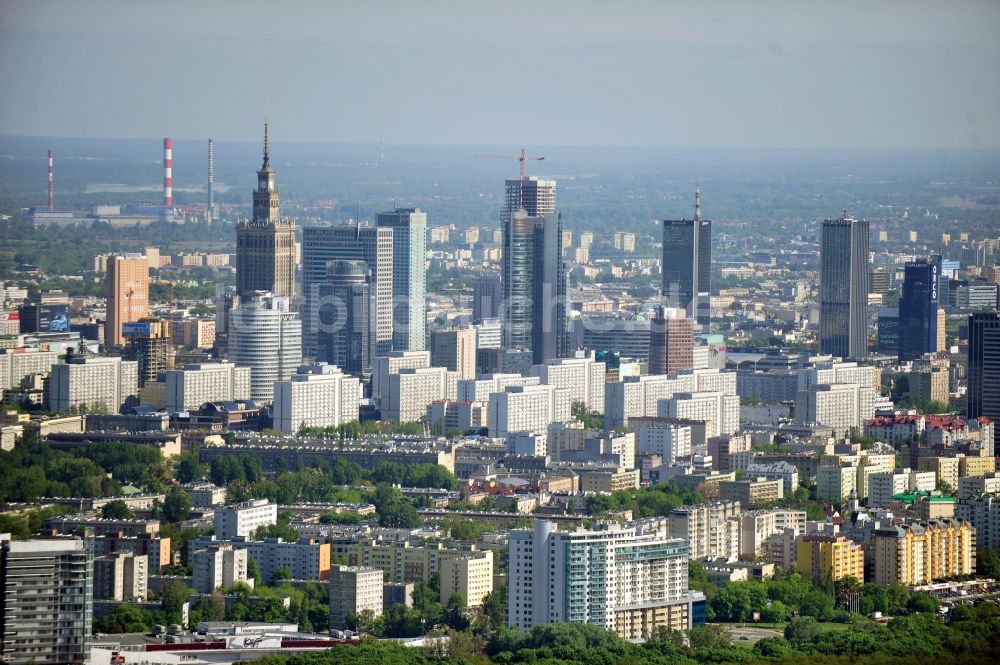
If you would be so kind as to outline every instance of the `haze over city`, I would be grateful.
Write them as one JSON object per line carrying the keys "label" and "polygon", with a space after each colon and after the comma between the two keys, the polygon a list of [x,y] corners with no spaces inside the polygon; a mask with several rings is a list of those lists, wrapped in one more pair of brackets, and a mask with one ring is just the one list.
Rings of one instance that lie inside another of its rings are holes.
{"label": "haze over city", "polygon": [[209,3],[192,0],[153,4],[100,0],[82,3],[13,0],[0,6],[0,134],[73,137],[257,139],[262,115],[270,114],[285,141],[360,143],[422,143],[758,148],[1000,148],[996,111],[1000,104],[996,73],[1000,68],[1000,4],[987,0],[956,3],[921,1],[806,3],[766,0],[762,2],[511,2],[499,3],[419,2],[274,2]]}

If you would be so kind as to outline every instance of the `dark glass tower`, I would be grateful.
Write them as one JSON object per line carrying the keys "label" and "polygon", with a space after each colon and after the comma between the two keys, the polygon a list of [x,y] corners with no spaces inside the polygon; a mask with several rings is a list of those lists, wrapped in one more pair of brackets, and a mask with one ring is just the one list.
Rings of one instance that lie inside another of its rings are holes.
{"label": "dark glass tower", "polygon": [[539,216],[529,216],[523,209],[514,212],[512,219],[504,225],[503,262],[503,347],[509,349],[531,349],[534,363],[539,364],[549,359],[567,356],[569,340],[566,325],[567,288],[565,267],[562,258],[562,231],[561,216],[558,212]]}
{"label": "dark glass tower", "polygon": [[904,266],[904,281],[899,305],[898,354],[900,361],[914,360],[937,350],[937,334],[940,267],[940,256],[930,260],[909,263]]}
{"label": "dark glass tower", "polygon": [[663,220],[662,293],[668,304],[685,308],[688,317],[692,318],[699,326],[706,327],[710,324],[711,259],[712,221],[701,219],[700,206],[700,189],[695,189],[695,214],[693,220]]}
{"label": "dark glass tower", "polygon": [[336,365],[345,372],[367,380],[371,373],[375,320],[371,315],[373,299],[371,273],[366,262],[358,260],[334,260],[328,262],[326,279],[316,286],[319,324],[317,336],[317,360]]}
{"label": "dark glass tower", "polygon": [[[986,417],[996,424],[1000,423],[1000,312],[982,312],[970,315],[969,320],[967,416],[971,418]],[[992,456],[996,447],[988,453]],[[997,436],[994,430],[994,441]]]}
{"label": "dark glass tower", "polygon": [[819,340],[821,353],[847,358],[861,358],[867,355],[867,302],[870,281],[869,260],[869,225],[867,221],[847,217],[846,212],[843,218],[823,221],[821,235],[820,306]]}

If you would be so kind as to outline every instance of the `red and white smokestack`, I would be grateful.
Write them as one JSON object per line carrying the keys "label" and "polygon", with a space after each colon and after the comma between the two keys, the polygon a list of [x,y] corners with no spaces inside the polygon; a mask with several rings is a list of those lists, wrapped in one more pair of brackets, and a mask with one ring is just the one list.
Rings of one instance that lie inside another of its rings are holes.
{"label": "red and white smokestack", "polygon": [[164,149],[164,205],[168,208],[172,207],[172,138],[165,138],[163,143]]}
{"label": "red and white smokestack", "polygon": [[53,166],[53,150],[49,149],[48,152],[48,207],[50,211],[54,211],[54,188],[53,173],[54,169]]}

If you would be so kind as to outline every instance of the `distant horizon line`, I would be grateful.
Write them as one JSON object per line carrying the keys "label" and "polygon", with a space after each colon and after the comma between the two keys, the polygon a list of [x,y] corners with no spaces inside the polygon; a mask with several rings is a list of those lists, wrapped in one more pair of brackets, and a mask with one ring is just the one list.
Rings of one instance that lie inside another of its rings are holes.
{"label": "distant horizon line", "polygon": [[[718,146],[610,144],[597,143],[583,144],[549,143],[544,144],[524,143],[523,146],[534,146],[538,148],[581,149],[625,149],[649,151],[683,150],[706,151],[764,151],[787,152],[819,151],[834,152],[914,152],[927,151],[999,152],[1000,145],[979,147],[937,146],[906,147],[896,146],[863,147],[857,146],[807,146],[803,147],[773,146]],[[142,142],[140,141],[160,141],[164,138],[186,142],[207,142],[210,138],[213,142],[261,144],[263,139],[237,139],[208,136],[192,138],[173,135],[164,136],[126,137],[18,134],[0,134],[0,139],[13,139],[47,141],[70,140]],[[425,142],[393,142],[381,141],[384,146],[411,147],[434,147],[475,148],[515,146],[510,143]],[[380,141],[287,140],[271,141],[276,145],[289,145],[298,146],[309,145],[354,146],[378,146]]]}

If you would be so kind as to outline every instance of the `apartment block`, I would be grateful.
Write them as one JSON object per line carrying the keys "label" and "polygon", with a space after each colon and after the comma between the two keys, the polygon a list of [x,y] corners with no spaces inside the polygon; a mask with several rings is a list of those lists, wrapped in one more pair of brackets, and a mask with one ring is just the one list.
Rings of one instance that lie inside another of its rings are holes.
{"label": "apartment block", "polygon": [[199,593],[211,593],[217,589],[229,590],[234,583],[241,582],[253,586],[254,582],[253,578],[248,578],[248,562],[249,558],[247,550],[234,547],[230,544],[219,544],[205,549],[194,551],[189,558],[192,569],[192,587]]}
{"label": "apartment block", "polygon": [[272,503],[265,499],[260,499],[243,502],[234,506],[217,506],[214,512],[215,534],[218,539],[227,540],[239,537],[249,538],[256,529],[261,526],[269,526],[277,523],[277,505]]}
{"label": "apartment block", "polygon": [[738,520],[734,519],[741,514],[741,506],[738,502],[728,501],[718,501],[691,506],[683,506],[671,512],[668,521],[670,537],[681,538],[688,542],[690,558],[695,559],[709,558],[731,561],[738,559],[740,550],[739,544],[740,528]]}
{"label": "apartment block", "polygon": [[402,369],[398,373],[388,374],[388,382],[382,404],[382,419],[403,423],[416,421],[425,416],[427,408],[432,402],[439,400],[456,399],[457,385],[460,375],[443,367],[427,367],[423,368]]}
{"label": "apartment block", "polygon": [[233,363],[199,363],[187,364],[181,369],[166,371],[165,376],[166,410],[170,412],[193,411],[208,402],[250,400],[251,371],[250,367],[238,367]]}
{"label": "apartment block", "polygon": [[118,552],[109,555],[94,558],[94,599],[122,601],[144,601],[147,595],[149,570],[147,556],[124,552]]}
{"label": "apartment block", "polygon": [[442,560],[440,566],[440,596],[442,605],[446,605],[451,596],[457,593],[465,599],[468,607],[479,607],[487,595],[493,588],[494,564],[492,550],[482,552],[470,552],[457,557]]}
{"label": "apartment block", "polygon": [[877,529],[874,534],[875,583],[885,585],[896,583],[911,586],[927,584],[950,577],[973,574],[975,570],[975,558],[976,536],[975,528],[967,521],[958,519],[943,519],[911,523]]}
{"label": "apartment block", "polygon": [[536,520],[533,529],[510,531],[507,625],[527,630],[536,625],[560,622],[588,623],[612,630],[625,639],[648,637],[660,629],[687,630],[697,622],[705,596],[688,590],[687,568],[689,555],[687,542],[669,537],[664,519],[622,525],[608,524],[593,530],[559,531],[554,523]]}
{"label": "apartment block", "polygon": [[606,367],[605,362],[598,362],[593,351],[587,355],[573,358],[548,359],[546,363],[532,366],[530,370],[531,375],[538,376],[542,384],[566,390],[572,402],[583,402],[588,410],[603,411],[605,399]]}
{"label": "apartment block", "polygon": [[780,499],[784,497],[784,481],[780,479],[770,479],[759,477],[748,477],[748,478],[730,481],[723,481],[719,483],[719,500],[724,501],[732,501],[751,508],[756,508]]}
{"label": "apartment block", "polygon": [[295,433],[301,427],[334,427],[359,419],[359,406],[362,396],[362,388],[359,379],[346,375],[337,366],[321,363],[314,365],[304,365],[287,381],[279,381],[274,383],[274,402],[273,407],[274,429],[287,433]]}
{"label": "apartment block", "polygon": [[66,413],[71,409],[84,407],[91,411],[102,409],[109,413],[118,413],[125,400],[138,395],[138,362],[126,361],[118,357],[91,357],[77,356],[69,358],[64,364],[52,364],[49,387],[50,408],[53,412]]}
{"label": "apartment block", "polygon": [[338,630],[346,628],[345,619],[350,612],[357,615],[369,610],[375,618],[382,615],[383,609],[383,570],[360,566],[336,566],[331,569],[329,588],[330,628]]}
{"label": "apartment block", "polygon": [[818,585],[828,580],[835,581],[849,577],[864,583],[865,558],[863,547],[842,536],[836,535],[811,534],[804,536],[798,541],[796,551],[796,570],[803,575],[810,577]]}

